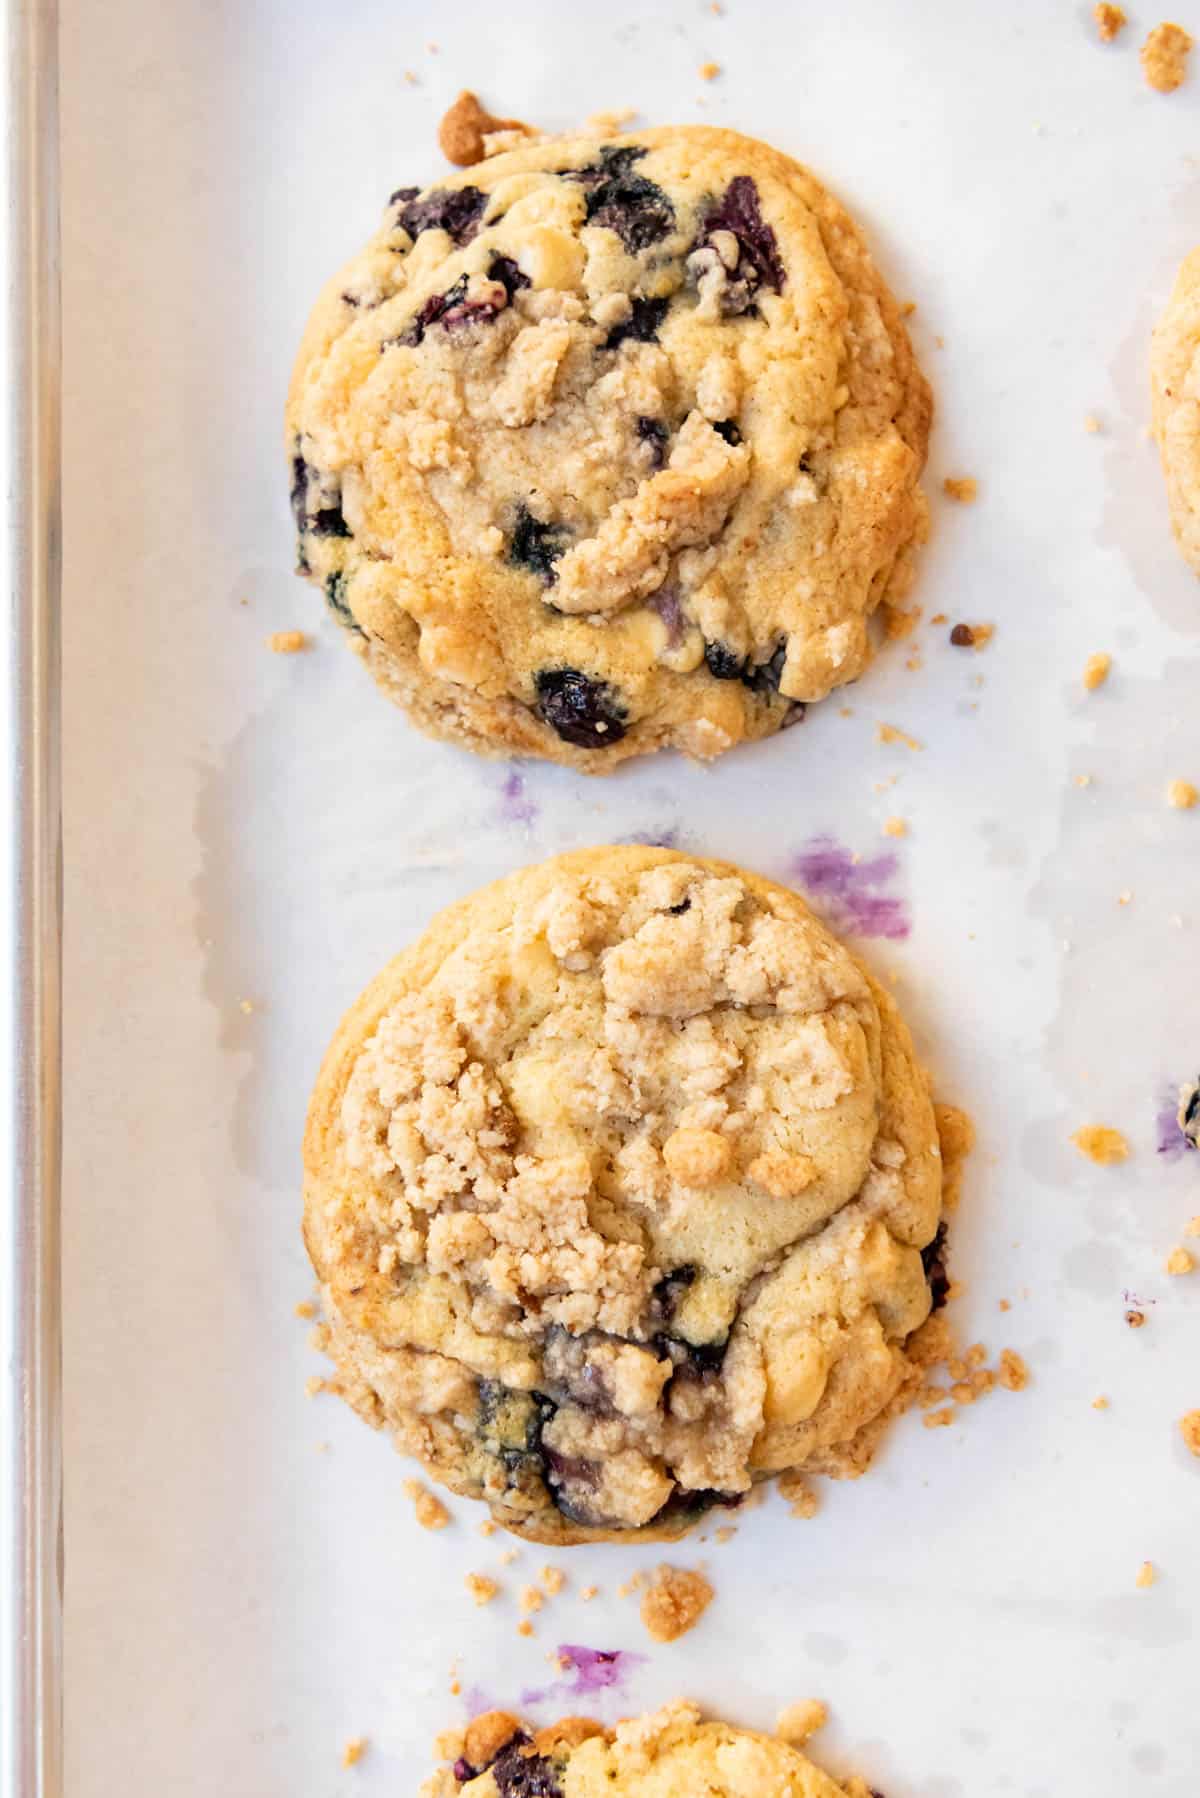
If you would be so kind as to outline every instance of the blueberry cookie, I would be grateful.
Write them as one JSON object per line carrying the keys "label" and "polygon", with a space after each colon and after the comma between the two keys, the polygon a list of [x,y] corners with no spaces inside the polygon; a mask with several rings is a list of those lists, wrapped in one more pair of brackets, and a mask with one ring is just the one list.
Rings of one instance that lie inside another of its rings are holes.
{"label": "blueberry cookie", "polygon": [[544,1543],[678,1535],[710,1506],[735,1503],[757,1480],[786,1469],[853,1475],[867,1464],[886,1415],[913,1378],[905,1344],[946,1291],[941,1255],[942,1166],[931,1102],[906,1028],[889,998],[792,892],[733,867],[660,849],[624,847],[577,851],[515,874],[453,906],[376,978],[343,1020],[315,1084],[305,1140],[305,1235],[323,1292],[322,1343],[337,1369],[328,1384],[453,1491],[485,1501],[501,1525]]}
{"label": "blueberry cookie", "polygon": [[1154,430],[1160,449],[1174,533],[1181,553],[1196,573],[1200,574],[1200,249],[1184,260],[1165,313],[1154,333],[1152,348],[1152,390]]}
{"label": "blueberry cookie", "polygon": [[301,572],[313,580],[378,680],[424,730],[487,754],[534,755],[603,773],[625,758],[671,745],[703,759],[779,729],[867,665],[875,607],[903,593],[927,517],[919,487],[932,405],[896,307],[850,218],[805,169],[763,144],[726,131],[684,126],[601,140],[583,136],[536,140],[424,189],[393,194],[380,233],[327,287],[310,320],[291,383],[286,428]]}
{"label": "blueberry cookie", "polygon": [[423,1784],[419,1798],[623,1798],[624,1793],[642,1798],[805,1798],[873,1798],[861,1779],[838,1783],[795,1748],[780,1741],[714,1721],[704,1721],[696,1705],[679,1700],[651,1715],[624,1720],[611,1730],[588,1718],[568,1717],[539,1731],[506,1712],[491,1712],[475,1718],[462,1734],[456,1759]]}

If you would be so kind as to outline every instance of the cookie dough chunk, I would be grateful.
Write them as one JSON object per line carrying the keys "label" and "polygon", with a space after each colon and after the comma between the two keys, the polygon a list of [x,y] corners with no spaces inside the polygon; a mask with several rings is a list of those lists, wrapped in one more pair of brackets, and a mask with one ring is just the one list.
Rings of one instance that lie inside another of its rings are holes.
{"label": "cookie dough chunk", "polygon": [[663,850],[626,846],[580,851],[519,872],[452,907],[377,977],[342,1022],[317,1081],[306,1134],[305,1237],[321,1283],[333,1388],[452,1491],[482,1500],[508,1529],[546,1543],[678,1535],[710,1506],[736,1502],[757,1480],[784,1469],[856,1474],[867,1463],[884,1414],[913,1374],[904,1344],[928,1316],[939,1271],[942,1170],[932,1107],[907,1031],[889,998],[792,892],[730,866]]}
{"label": "cookie dough chunk", "polygon": [[[868,1790],[860,1781],[840,1785],[793,1746],[716,1721],[704,1721],[696,1705],[680,1700],[651,1715],[625,1720],[610,1731],[590,1719],[571,1717],[538,1731],[507,1713],[490,1713],[469,1725],[458,1758],[423,1784],[419,1798],[510,1798],[535,1793],[550,1798],[619,1798],[623,1794],[649,1798],[785,1798],[851,1798]],[[481,1764],[471,1759],[471,1750],[492,1756]]]}
{"label": "cookie dough chunk", "polygon": [[1167,308],[1154,334],[1152,348],[1152,391],[1154,431],[1160,448],[1173,529],[1180,551],[1195,572],[1200,575],[1200,248],[1183,261]]}
{"label": "cookie dough chunk", "polygon": [[768,146],[726,131],[687,126],[600,139],[583,135],[529,142],[425,189],[393,194],[380,231],[322,294],[300,347],[286,414],[300,572],[314,581],[381,685],[425,731],[487,754],[534,755],[603,773],[627,757],[670,746],[704,759],[777,730],[864,668],[871,655],[870,620],[881,600],[903,594],[927,515],[919,487],[932,406],[897,309],[850,218],[807,171]]}

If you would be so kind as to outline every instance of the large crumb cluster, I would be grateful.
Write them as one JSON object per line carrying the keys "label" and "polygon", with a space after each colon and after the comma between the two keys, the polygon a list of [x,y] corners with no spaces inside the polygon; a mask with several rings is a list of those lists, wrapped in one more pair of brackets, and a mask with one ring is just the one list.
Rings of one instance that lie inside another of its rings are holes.
{"label": "large crumb cluster", "polygon": [[1101,0],[1093,7],[1093,15],[1101,41],[1107,43],[1113,41],[1127,22],[1126,14],[1119,5],[1105,3],[1105,0]]}
{"label": "large crumb cluster", "polygon": [[696,1625],[715,1595],[712,1585],[698,1570],[681,1569],[661,1564],[643,1595],[640,1608],[642,1621],[653,1640],[663,1643],[673,1641],[689,1631]]}
{"label": "large crumb cluster", "polygon": [[1146,81],[1156,92],[1172,93],[1181,86],[1186,77],[1189,54],[1193,46],[1193,38],[1178,24],[1164,21],[1151,31],[1141,49],[1140,56]]}

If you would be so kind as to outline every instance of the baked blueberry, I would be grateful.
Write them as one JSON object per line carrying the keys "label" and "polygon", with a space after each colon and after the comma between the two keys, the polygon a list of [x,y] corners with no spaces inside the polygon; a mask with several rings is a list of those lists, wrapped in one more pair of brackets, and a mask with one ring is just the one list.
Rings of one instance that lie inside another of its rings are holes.
{"label": "baked blueberry", "polygon": [[669,298],[649,298],[635,295],[630,298],[631,311],[628,319],[612,327],[605,339],[602,347],[607,350],[615,349],[626,340],[649,343],[658,341],[658,333],[670,303]]}
{"label": "baked blueberry", "polygon": [[572,668],[540,670],[535,678],[538,713],[565,741],[586,748],[600,748],[618,742],[627,729],[625,711],[608,683],[593,679]]}
{"label": "baked blueberry", "polygon": [[482,214],[487,204],[487,195],[473,185],[454,189],[432,189],[422,198],[415,197],[417,190],[406,189],[393,196],[393,203],[399,198],[396,220],[414,239],[428,229],[440,229],[446,231],[455,245],[460,248],[471,242],[479,232]]}
{"label": "baked blueberry", "polygon": [[552,585],[556,578],[555,564],[569,546],[570,534],[564,527],[540,520],[523,504],[518,504],[508,541],[507,558],[512,565],[523,568],[536,575],[547,585]]}
{"label": "baked blueberry", "polygon": [[715,641],[704,643],[704,658],[710,673],[718,680],[741,680],[746,672],[746,658],[738,655],[726,645]]}
{"label": "baked blueberry", "polygon": [[644,146],[606,146],[601,147],[596,163],[578,171],[573,175],[588,188],[586,218],[588,223],[614,230],[631,253],[638,254],[669,234],[675,227],[675,214],[671,202],[662,188],[634,170],[634,165],[648,154]]}

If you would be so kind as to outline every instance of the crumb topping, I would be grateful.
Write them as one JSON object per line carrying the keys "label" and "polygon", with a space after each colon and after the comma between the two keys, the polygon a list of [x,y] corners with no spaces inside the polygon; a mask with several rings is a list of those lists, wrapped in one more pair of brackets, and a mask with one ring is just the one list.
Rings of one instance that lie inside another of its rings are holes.
{"label": "crumb topping", "polygon": [[1106,3],[1106,0],[1100,0],[1093,8],[1093,15],[1100,40],[1105,43],[1112,42],[1127,22],[1126,14],[1119,5]]}
{"label": "crumb topping", "polygon": [[1186,79],[1189,54],[1193,46],[1193,38],[1176,23],[1164,22],[1155,27],[1149,34],[1139,53],[1145,78],[1149,86],[1159,92],[1169,93],[1178,89]]}
{"label": "crumb topping", "polygon": [[1122,1133],[1111,1127],[1099,1125],[1088,1125],[1080,1128],[1072,1134],[1071,1140],[1080,1153],[1097,1165],[1104,1166],[1120,1164],[1127,1159],[1129,1152],[1129,1145]]}
{"label": "crumb topping", "polygon": [[1089,656],[1085,664],[1082,678],[1085,689],[1093,692],[1105,683],[1111,671],[1112,659],[1107,652],[1096,652]]}
{"label": "crumb topping", "polygon": [[641,1599],[640,1616],[648,1632],[655,1641],[666,1643],[675,1640],[695,1627],[716,1594],[710,1583],[698,1570],[683,1569],[661,1564]]}
{"label": "crumb topping", "polygon": [[943,482],[943,490],[947,497],[959,503],[966,504],[974,503],[978,496],[978,481],[971,477],[946,477]]}
{"label": "crumb topping", "polygon": [[403,1483],[403,1491],[413,1504],[415,1517],[420,1527],[432,1531],[436,1531],[446,1527],[451,1520],[450,1512],[440,1499],[415,1479],[406,1479]]}
{"label": "crumb topping", "polygon": [[826,1724],[828,1714],[826,1705],[818,1699],[808,1698],[796,1702],[784,1708],[778,1715],[775,1732],[778,1738],[794,1746],[802,1746]]}

